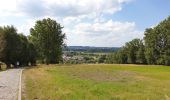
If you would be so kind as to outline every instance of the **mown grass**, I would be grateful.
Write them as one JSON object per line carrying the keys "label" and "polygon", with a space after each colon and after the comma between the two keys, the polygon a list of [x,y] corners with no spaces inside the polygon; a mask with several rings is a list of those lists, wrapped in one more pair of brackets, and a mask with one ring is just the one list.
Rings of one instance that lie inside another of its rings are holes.
{"label": "mown grass", "polygon": [[24,83],[25,85],[23,89],[23,99],[28,100],[32,100],[36,99],[41,100],[170,100],[170,67],[166,66],[161,66],[129,65],[106,65],[51,65],[47,66],[45,65],[41,65],[37,67],[24,70],[23,75]]}

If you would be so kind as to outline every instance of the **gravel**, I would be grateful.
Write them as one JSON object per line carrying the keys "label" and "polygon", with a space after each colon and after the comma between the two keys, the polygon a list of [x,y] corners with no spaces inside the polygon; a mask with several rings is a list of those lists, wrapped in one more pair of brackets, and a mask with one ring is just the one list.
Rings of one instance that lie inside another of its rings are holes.
{"label": "gravel", "polygon": [[18,91],[20,78],[21,70],[23,69],[8,69],[10,70],[0,72],[0,100],[17,100]]}

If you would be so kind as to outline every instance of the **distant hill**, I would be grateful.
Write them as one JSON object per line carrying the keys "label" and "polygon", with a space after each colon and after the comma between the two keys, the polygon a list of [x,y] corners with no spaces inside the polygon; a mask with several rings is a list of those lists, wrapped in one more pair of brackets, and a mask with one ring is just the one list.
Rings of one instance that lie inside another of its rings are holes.
{"label": "distant hill", "polygon": [[68,46],[63,50],[65,51],[69,51],[82,52],[93,52],[91,53],[100,52],[106,52],[104,53],[110,52],[114,52],[120,49],[120,47],[99,47],[85,46]]}

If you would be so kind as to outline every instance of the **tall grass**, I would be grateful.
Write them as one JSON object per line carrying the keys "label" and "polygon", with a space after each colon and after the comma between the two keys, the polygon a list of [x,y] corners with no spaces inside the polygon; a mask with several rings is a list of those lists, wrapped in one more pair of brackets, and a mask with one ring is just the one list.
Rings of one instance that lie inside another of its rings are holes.
{"label": "tall grass", "polygon": [[43,100],[147,100],[145,99],[152,100],[169,100],[170,94],[170,67],[166,66],[151,66],[147,65],[147,66],[143,65],[137,66],[139,65],[108,65],[102,64],[104,65],[50,65],[48,66],[42,65],[35,68],[25,70],[23,76],[24,74],[24,83],[25,85],[23,99],[30,100],[36,99]]}

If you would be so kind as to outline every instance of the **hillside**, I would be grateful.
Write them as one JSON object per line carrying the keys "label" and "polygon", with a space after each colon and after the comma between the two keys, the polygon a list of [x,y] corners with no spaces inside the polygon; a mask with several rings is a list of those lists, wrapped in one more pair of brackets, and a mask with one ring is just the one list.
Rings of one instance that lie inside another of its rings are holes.
{"label": "hillside", "polygon": [[91,53],[98,52],[105,52],[103,53],[108,52],[112,52],[116,51],[120,49],[120,47],[99,47],[85,46],[68,46],[63,50],[66,51],[71,51],[84,52],[93,52]]}

